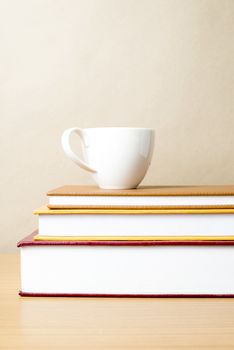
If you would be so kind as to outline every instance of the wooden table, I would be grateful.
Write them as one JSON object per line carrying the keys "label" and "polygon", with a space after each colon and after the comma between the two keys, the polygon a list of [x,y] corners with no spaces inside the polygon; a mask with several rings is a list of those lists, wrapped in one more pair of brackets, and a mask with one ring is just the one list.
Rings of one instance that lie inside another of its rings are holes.
{"label": "wooden table", "polygon": [[18,296],[19,280],[19,260],[17,254],[1,254],[0,259],[1,292],[0,305],[0,349],[46,349],[135,349],[234,349],[234,299],[178,298],[143,299],[139,298],[124,299],[118,298],[22,298]]}

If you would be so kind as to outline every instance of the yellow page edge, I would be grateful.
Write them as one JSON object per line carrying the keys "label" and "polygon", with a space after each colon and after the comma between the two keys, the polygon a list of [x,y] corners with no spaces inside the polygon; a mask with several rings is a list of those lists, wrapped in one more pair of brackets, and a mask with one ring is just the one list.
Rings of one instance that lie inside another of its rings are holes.
{"label": "yellow page edge", "polygon": [[159,209],[161,208],[153,209],[49,209],[46,205],[32,212],[37,215],[43,215],[78,214],[134,214],[174,214],[234,214],[234,208],[227,208],[223,209],[219,208],[214,208],[210,209],[204,208],[197,209],[199,208],[193,209]]}
{"label": "yellow page edge", "polygon": [[234,241],[234,236],[51,236],[47,236],[38,234],[34,236],[34,240],[39,241]]}

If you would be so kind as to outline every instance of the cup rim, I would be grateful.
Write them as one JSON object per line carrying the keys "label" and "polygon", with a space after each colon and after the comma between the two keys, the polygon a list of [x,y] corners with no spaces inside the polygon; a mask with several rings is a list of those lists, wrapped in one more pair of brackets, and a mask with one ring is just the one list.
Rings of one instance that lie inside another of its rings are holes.
{"label": "cup rim", "polygon": [[137,127],[89,127],[85,128],[81,128],[81,129],[86,130],[105,130],[110,129],[127,130],[149,130],[154,131],[154,129],[153,128]]}

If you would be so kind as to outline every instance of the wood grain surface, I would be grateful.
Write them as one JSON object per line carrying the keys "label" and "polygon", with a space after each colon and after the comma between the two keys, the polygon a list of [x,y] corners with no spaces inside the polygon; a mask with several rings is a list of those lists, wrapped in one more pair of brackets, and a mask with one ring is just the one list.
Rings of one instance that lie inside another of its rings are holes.
{"label": "wood grain surface", "polygon": [[19,257],[15,254],[1,254],[0,259],[0,272],[1,280],[0,295],[0,349],[38,349],[130,349],[234,349],[234,299],[195,298],[185,299],[181,298],[153,299],[132,298],[128,299],[107,298],[23,298],[18,296],[19,282]]}

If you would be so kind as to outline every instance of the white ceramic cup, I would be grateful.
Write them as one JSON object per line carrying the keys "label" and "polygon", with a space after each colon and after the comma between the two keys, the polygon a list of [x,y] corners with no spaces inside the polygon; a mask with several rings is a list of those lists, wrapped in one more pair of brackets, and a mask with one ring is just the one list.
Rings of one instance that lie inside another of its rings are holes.
{"label": "white ceramic cup", "polygon": [[[100,188],[107,189],[127,189],[136,188],[145,176],[151,161],[154,144],[154,130],[147,128],[108,127],[100,128],[88,128],[82,129],[76,127],[65,130],[62,136],[62,146],[66,155],[78,165],[92,174],[94,180]],[[73,133],[77,134],[81,139],[83,155],[84,160],[82,160],[72,151],[70,143],[70,138]]]}

